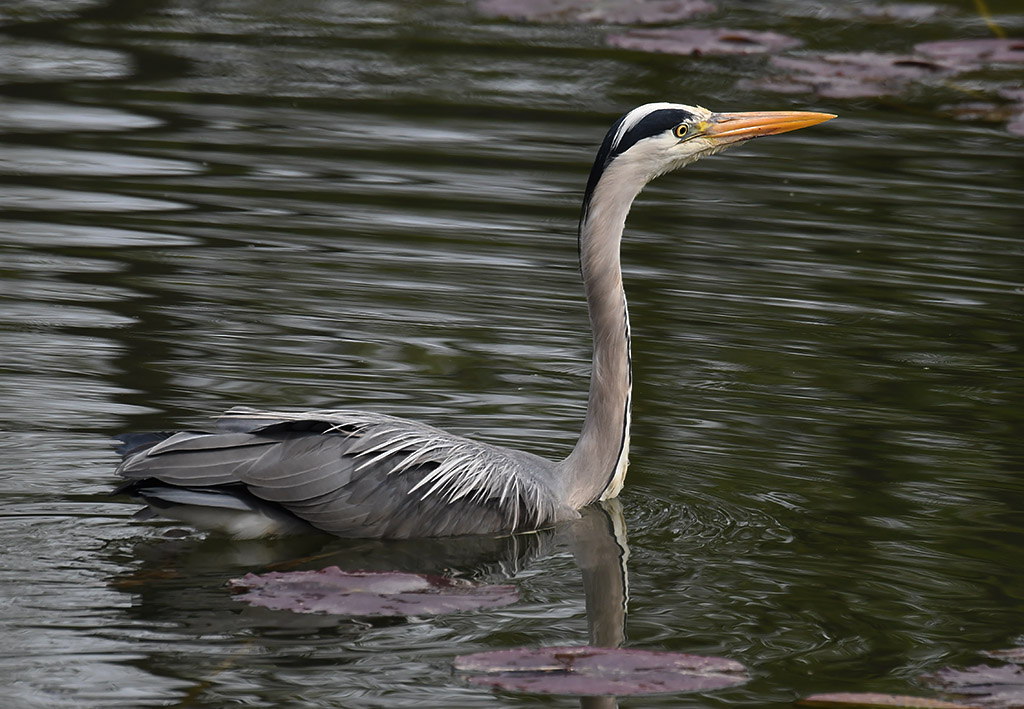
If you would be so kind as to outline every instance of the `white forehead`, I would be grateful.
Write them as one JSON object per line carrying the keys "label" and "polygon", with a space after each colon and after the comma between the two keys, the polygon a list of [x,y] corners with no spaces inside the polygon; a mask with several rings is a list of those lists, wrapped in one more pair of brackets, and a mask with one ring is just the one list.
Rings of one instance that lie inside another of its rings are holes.
{"label": "white forehead", "polygon": [[707,109],[697,106],[667,102],[656,102],[642,105],[627,113],[618,127],[612,144],[617,145],[628,131],[653,112],[665,109],[681,109],[697,115],[705,115],[709,113]]}

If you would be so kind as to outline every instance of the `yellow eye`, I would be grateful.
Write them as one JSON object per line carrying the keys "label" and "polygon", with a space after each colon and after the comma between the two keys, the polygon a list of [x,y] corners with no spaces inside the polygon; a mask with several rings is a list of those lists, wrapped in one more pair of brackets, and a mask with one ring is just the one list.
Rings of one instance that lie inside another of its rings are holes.
{"label": "yellow eye", "polygon": [[689,128],[688,124],[683,123],[676,126],[673,130],[673,134],[678,138],[682,139],[687,135]]}

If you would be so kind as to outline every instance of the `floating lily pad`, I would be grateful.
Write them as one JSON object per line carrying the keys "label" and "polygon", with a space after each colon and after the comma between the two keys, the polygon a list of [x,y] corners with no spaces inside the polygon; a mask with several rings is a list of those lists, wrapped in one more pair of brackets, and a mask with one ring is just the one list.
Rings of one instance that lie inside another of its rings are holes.
{"label": "floating lily pad", "polygon": [[472,684],[522,692],[573,695],[623,695],[706,691],[741,684],[749,678],[741,663],[725,658],[640,650],[583,646],[579,647],[526,648],[488,652],[457,657],[453,665],[458,672],[476,673],[466,678]]}
{"label": "floating lily pad", "polygon": [[[742,81],[741,86],[784,93],[814,93],[826,98],[878,98],[899,95],[921,85],[949,90],[951,76],[986,68],[990,65],[1024,61],[1024,40],[961,40],[925,43],[917,46],[916,54],[860,53],[841,53],[795,56],[772,56],[769,61],[776,70],[770,77]],[[1007,131],[1024,136],[1024,91],[1015,79],[1009,83],[990,87],[991,100],[978,99],[941,107],[940,112],[955,119],[1005,123]]]}
{"label": "floating lily pad", "polygon": [[969,696],[973,702],[986,707],[1000,709],[1013,709],[1024,705],[1024,670],[1016,664],[1007,664],[998,666],[980,665],[960,670],[945,668],[925,678],[929,682],[942,689],[953,694]]}
{"label": "floating lily pad", "polygon": [[798,46],[802,43],[794,38],[772,32],[759,32],[744,30],[710,29],[704,28],[671,28],[667,29],[639,29],[616,35],[611,35],[606,39],[611,46],[643,51],[697,56],[706,55],[737,55],[773,52]]}
{"label": "floating lily pad", "polygon": [[1011,133],[1015,135],[1024,136],[1024,108],[1022,108],[1021,112],[1015,115],[1006,125],[1006,129]]}
{"label": "floating lily pad", "polygon": [[478,10],[485,15],[535,22],[572,22],[618,24],[656,24],[682,21],[713,12],[717,8],[707,0],[483,0],[477,3]]}
{"label": "floating lily pad", "polygon": [[908,22],[918,22],[930,20],[950,14],[950,8],[946,6],[911,3],[898,3],[884,4],[859,4],[853,5],[849,8],[862,17],[874,20]]}
{"label": "floating lily pad", "polygon": [[798,701],[797,706],[820,707],[834,709],[881,709],[899,707],[906,709],[980,709],[966,705],[928,698],[909,696],[872,693],[828,693],[813,695]]}
{"label": "floating lily pad", "polygon": [[864,52],[831,54],[809,57],[795,57],[777,56],[771,58],[771,63],[785,74],[758,83],[759,87],[780,90],[786,92],[813,91],[822,96],[833,98],[850,98],[886,96],[902,92],[913,82],[953,74],[955,69],[920,56]]}
{"label": "floating lily pad", "polygon": [[978,101],[971,101],[943,107],[942,111],[959,120],[965,121],[1006,122],[1007,129],[1012,133],[1019,134],[1024,127],[1021,123],[1024,119],[1024,103],[997,103]]}
{"label": "floating lily pad", "polygon": [[337,566],[314,571],[275,572],[248,575],[228,582],[234,589],[244,592],[236,597],[251,605],[300,613],[322,613],[352,616],[397,616],[432,615],[506,605],[517,602],[518,594],[514,586],[480,586],[444,577],[395,572],[343,572]]}
{"label": "floating lily pad", "polygon": [[871,3],[858,1],[854,3],[787,3],[779,6],[779,10],[790,18],[837,21],[852,21],[893,22],[906,23],[932,21],[957,14],[955,9],[947,5],[941,5],[912,2]]}
{"label": "floating lily pad", "polygon": [[923,56],[953,64],[968,67],[979,64],[1004,63],[1024,63],[1024,39],[1007,39],[989,38],[987,39],[959,40],[948,40],[922,43],[915,46],[915,50]]}
{"label": "floating lily pad", "polygon": [[[1009,118],[1006,125],[1008,131],[1016,135],[1024,136],[1024,88],[1014,87],[1007,87],[999,91],[1000,96],[1015,102],[1009,105]],[[995,652],[1000,652],[1011,653],[1015,652],[1019,653],[1020,657],[1024,659],[1024,648],[1015,648],[1010,650]],[[1008,655],[1005,659],[1014,662],[1022,663],[1022,661]]]}
{"label": "floating lily pad", "polygon": [[[1012,648],[984,652],[985,655],[998,659],[1004,660],[1019,665],[1024,664],[1024,647],[1016,647]],[[1022,100],[1024,100],[1024,89],[1020,90]]]}

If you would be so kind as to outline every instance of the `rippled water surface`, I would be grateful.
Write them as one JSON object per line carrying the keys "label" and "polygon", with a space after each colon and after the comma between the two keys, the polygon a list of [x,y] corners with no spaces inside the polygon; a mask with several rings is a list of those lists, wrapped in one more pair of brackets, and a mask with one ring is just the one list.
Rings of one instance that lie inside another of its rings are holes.
{"label": "rippled water surface", "polygon": [[[921,692],[922,673],[979,662],[978,651],[1014,645],[1024,634],[1024,289],[1024,141],[999,120],[958,121],[949,104],[1007,84],[1005,68],[879,98],[772,92],[763,81],[774,71],[764,57],[694,57],[638,53],[605,46],[605,24],[536,23],[491,16],[464,2],[173,0],[150,3],[19,0],[0,7],[0,483],[0,684],[11,707],[407,707],[578,706],[578,698],[514,695],[471,686],[450,671],[453,656],[482,650],[588,642],[581,564],[564,534],[488,549],[314,541],[232,542],[129,519],[136,506],[112,497],[115,432],[197,426],[234,404],[274,408],[359,407],[402,415],[551,456],[564,455],[578,433],[589,369],[589,341],[575,258],[578,201],[596,146],[615,117],[639,103],[668,99],[725,109],[810,108],[841,115],[829,124],[748,145],[651,184],[633,209],[624,246],[635,368],[633,454],[622,505],[629,545],[628,647],[723,655],[747,664],[753,679],[741,687],[704,694],[621,699],[621,706],[780,707],[816,691]],[[514,583],[522,600],[505,608],[384,622],[244,611],[225,589],[226,579],[306,557],[308,567],[433,568]],[[902,51],[916,42],[991,35],[971,3],[894,5],[889,16],[782,1],[755,6],[723,0],[704,26],[772,29],[801,37],[807,51]],[[991,19],[1011,34],[1024,34],[1024,14],[1003,2]]]}

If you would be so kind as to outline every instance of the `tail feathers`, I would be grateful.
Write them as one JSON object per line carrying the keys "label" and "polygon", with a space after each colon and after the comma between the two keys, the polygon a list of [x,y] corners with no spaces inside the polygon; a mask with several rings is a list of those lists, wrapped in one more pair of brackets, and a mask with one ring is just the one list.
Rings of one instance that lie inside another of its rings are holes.
{"label": "tail feathers", "polygon": [[239,495],[221,488],[201,489],[170,486],[156,484],[148,487],[144,482],[135,486],[131,493],[145,500],[150,506],[161,509],[178,505],[251,511],[255,511],[261,507],[267,506],[243,499]]}
{"label": "tail feathers", "polygon": [[117,435],[116,439],[122,442],[116,446],[115,451],[123,457],[127,457],[136,453],[147,450],[162,441],[174,435],[174,432],[147,432],[143,433],[125,433]]}
{"label": "tail feathers", "polygon": [[316,529],[278,506],[267,503],[252,495],[239,486],[227,486],[204,488],[190,488],[162,484],[154,479],[129,482],[114,492],[126,493],[141,499],[149,505],[136,514],[141,519],[160,517],[181,521],[199,528],[225,533],[237,539],[246,539],[297,534],[318,533]]}

